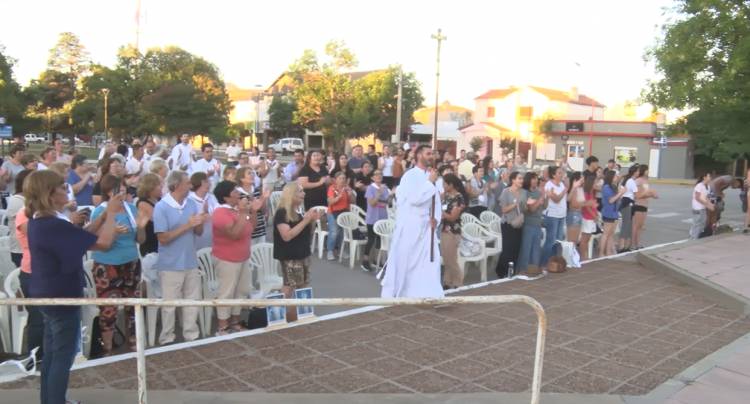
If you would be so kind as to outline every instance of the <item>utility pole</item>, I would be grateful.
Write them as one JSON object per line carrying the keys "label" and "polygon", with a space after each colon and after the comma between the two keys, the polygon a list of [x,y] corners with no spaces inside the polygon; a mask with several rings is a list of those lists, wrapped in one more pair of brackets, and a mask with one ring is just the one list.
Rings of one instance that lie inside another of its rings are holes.
{"label": "utility pole", "polygon": [[437,59],[436,78],[435,101],[435,109],[434,126],[432,140],[432,148],[435,149],[437,145],[438,124],[439,102],[439,89],[440,67],[440,58],[441,44],[443,40],[447,40],[447,37],[442,35],[441,29],[438,29],[437,34],[433,34],[431,37],[437,41]]}
{"label": "utility pole", "polygon": [[135,48],[139,53],[140,33],[141,11],[141,0],[137,0],[135,19],[136,24],[135,37]]}
{"label": "utility pole", "polygon": [[394,138],[391,139],[392,143],[396,143],[400,142],[401,138],[402,111],[402,90],[403,72],[401,67],[399,67],[398,89],[397,92],[397,106],[396,125]]}
{"label": "utility pole", "polygon": [[47,106],[46,110],[47,130],[47,137],[48,141],[52,141],[51,126],[51,108]]}
{"label": "utility pole", "polygon": [[108,97],[110,90],[107,88],[103,88],[101,91],[104,97],[104,125],[105,139],[109,140],[108,123]]}

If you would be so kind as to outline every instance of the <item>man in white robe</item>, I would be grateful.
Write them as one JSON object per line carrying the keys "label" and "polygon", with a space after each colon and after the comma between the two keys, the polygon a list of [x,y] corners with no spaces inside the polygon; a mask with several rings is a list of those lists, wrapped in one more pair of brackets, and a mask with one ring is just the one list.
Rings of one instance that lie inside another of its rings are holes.
{"label": "man in white robe", "polygon": [[169,159],[172,163],[171,170],[175,170],[188,171],[193,163],[195,152],[189,142],[191,137],[187,134],[181,134],[181,142],[174,146]]}
{"label": "man in white robe", "polygon": [[[397,217],[394,231],[392,235],[385,274],[382,283],[381,298],[404,297],[421,297],[442,298],[444,294],[441,283],[440,254],[436,232],[442,213],[441,202],[434,183],[436,176],[434,169],[430,167],[432,163],[432,149],[428,146],[419,146],[416,153],[417,165],[404,174],[396,191]],[[434,196],[434,215],[430,216]],[[431,238],[433,249],[432,260],[430,254]]]}

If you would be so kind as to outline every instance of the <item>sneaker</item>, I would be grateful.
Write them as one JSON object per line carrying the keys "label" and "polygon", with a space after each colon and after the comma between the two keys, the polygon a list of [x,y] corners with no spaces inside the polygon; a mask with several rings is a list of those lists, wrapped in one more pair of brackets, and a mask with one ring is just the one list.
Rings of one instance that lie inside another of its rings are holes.
{"label": "sneaker", "polygon": [[328,251],[327,254],[327,260],[331,261],[335,260],[335,257],[332,251]]}
{"label": "sneaker", "polygon": [[368,262],[363,262],[361,265],[361,267],[362,271],[367,272],[371,272],[371,268]]}

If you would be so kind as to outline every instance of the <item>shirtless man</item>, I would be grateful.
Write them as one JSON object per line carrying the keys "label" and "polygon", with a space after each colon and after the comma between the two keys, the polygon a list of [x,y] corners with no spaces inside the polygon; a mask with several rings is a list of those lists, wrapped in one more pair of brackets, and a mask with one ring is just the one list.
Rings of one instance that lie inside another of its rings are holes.
{"label": "shirtless man", "polygon": [[724,208],[724,190],[730,187],[735,189],[742,187],[743,183],[742,179],[734,177],[730,175],[725,175],[714,178],[709,184],[709,199],[715,206],[714,212],[710,212],[707,222],[707,229],[712,231],[708,234],[713,234],[714,227],[719,221]]}

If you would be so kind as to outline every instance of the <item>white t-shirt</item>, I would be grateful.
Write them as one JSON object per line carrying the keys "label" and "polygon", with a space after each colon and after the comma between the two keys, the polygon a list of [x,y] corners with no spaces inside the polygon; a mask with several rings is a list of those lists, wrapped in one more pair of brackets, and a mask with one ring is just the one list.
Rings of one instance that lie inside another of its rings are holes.
{"label": "white t-shirt", "polygon": [[226,148],[226,153],[228,161],[237,161],[239,155],[242,149],[238,146],[231,146],[231,145]]}
{"label": "white t-shirt", "polygon": [[635,194],[637,191],[637,185],[635,179],[631,178],[630,178],[625,182],[625,187],[626,191],[623,195],[624,198],[629,198],[632,200],[636,199],[635,198]]}
{"label": "white t-shirt", "polygon": [[382,172],[384,177],[392,177],[393,175],[393,169],[394,159],[391,155],[387,157],[381,157],[383,164]]}
{"label": "white t-shirt", "polygon": [[275,186],[275,185],[279,178],[278,172],[279,164],[278,160],[265,160],[268,168],[266,175],[263,179],[263,184],[272,184],[271,187]]}
{"label": "white t-shirt", "polygon": [[215,158],[210,161],[206,161],[204,157],[191,165],[191,170],[190,174],[198,172],[203,172],[207,174],[209,170],[214,170],[213,174],[208,177],[210,181],[214,186],[220,181],[221,169],[221,163]]}
{"label": "white t-shirt", "polygon": [[[567,204],[566,195],[564,195],[559,202],[554,202],[552,198],[548,198],[548,204],[547,208],[544,213],[547,216],[555,218],[565,218],[567,214]],[[555,185],[553,181],[548,181],[545,185],[544,190],[546,191],[553,190],[555,194],[563,194],[565,191],[565,186],[563,182],[560,182],[560,185]]]}
{"label": "white t-shirt", "polygon": [[693,192],[692,205],[692,210],[704,210],[707,208],[695,197],[695,193],[698,193],[707,199],[708,195],[708,189],[702,182],[695,185]]}
{"label": "white t-shirt", "polygon": [[[145,164],[144,158],[143,157],[140,161],[133,158],[131,158],[127,160],[126,165],[126,172],[130,175],[138,173]],[[141,174],[145,173],[145,169],[144,171],[141,171]]]}

